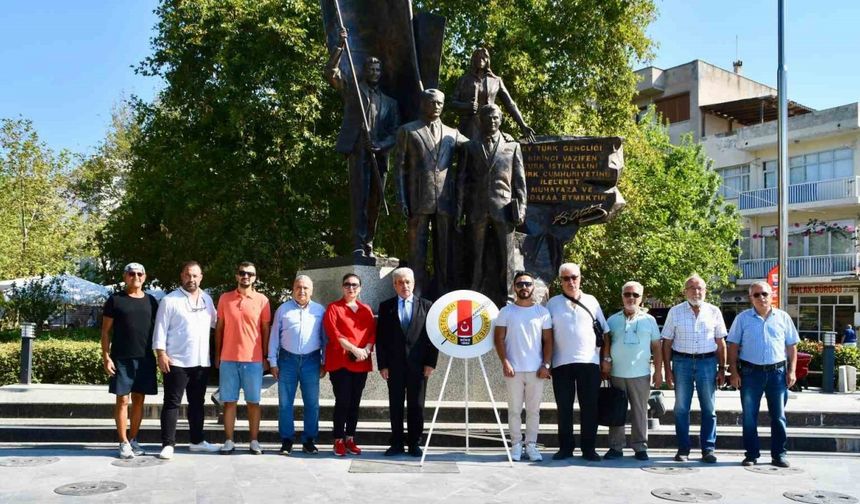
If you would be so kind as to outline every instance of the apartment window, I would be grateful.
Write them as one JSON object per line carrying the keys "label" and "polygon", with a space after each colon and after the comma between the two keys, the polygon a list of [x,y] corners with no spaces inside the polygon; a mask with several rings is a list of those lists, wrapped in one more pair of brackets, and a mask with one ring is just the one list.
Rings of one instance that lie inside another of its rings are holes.
{"label": "apartment window", "polygon": [[[830,232],[811,232],[804,236],[805,227],[792,229],[788,239],[789,257],[837,255],[854,253],[854,241],[850,234],[838,231]],[[762,248],[763,258],[776,258],[778,254],[778,238],[772,235],[776,227],[772,226],[762,228],[763,243]],[[833,221],[832,224],[842,227],[854,227],[854,221],[846,220],[842,221]]]}
{"label": "apartment window", "polygon": [[690,104],[689,93],[680,94],[660,99],[654,102],[656,110],[668,123],[672,124],[678,122],[690,120]]}
{"label": "apartment window", "polygon": [[741,232],[741,239],[739,240],[740,254],[740,259],[743,260],[752,259],[751,250],[750,229],[743,229]]}
{"label": "apartment window", "polygon": [[763,176],[764,188],[772,188],[777,187],[777,160],[772,160],[770,161],[765,161],[762,166],[763,168]]}
{"label": "apartment window", "polygon": [[749,164],[730,167],[720,168],[716,170],[723,180],[719,192],[725,199],[733,199],[738,198],[740,192],[749,191],[750,181],[750,168]]}
{"label": "apartment window", "polygon": [[789,162],[789,178],[790,184],[797,184],[849,177],[853,175],[853,151],[849,147],[790,157]]}

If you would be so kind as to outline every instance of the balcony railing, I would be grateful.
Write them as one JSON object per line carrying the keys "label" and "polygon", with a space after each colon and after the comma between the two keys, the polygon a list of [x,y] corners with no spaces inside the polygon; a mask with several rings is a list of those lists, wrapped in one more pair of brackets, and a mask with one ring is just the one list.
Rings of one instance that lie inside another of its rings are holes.
{"label": "balcony railing", "polygon": [[[806,277],[816,277],[837,276],[854,274],[860,264],[858,260],[860,254],[852,253],[850,254],[842,254],[792,257],[788,258],[788,274],[789,278]],[[740,267],[743,279],[764,279],[771,268],[776,265],[777,259],[771,258],[769,259],[762,259],[740,260]]]}
{"label": "balcony railing", "polygon": [[[843,178],[789,185],[788,204],[793,204],[853,198],[859,198],[860,177]],[[738,206],[740,210],[749,210],[768,207],[777,206],[777,188],[767,188],[741,192],[738,198]]]}

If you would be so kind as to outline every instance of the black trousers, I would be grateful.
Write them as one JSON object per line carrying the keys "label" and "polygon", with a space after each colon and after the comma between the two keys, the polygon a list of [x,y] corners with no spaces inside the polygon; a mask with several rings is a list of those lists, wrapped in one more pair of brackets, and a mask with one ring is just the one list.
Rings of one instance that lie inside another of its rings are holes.
{"label": "black trousers", "polygon": [[420,445],[424,427],[424,412],[426,385],[426,379],[423,375],[423,370],[389,368],[388,390],[391,430],[391,437],[390,442],[391,446],[402,446],[404,441],[404,430],[403,426],[404,416],[404,398],[406,402],[407,425],[408,431],[407,443],[409,447]]}
{"label": "black trousers", "polygon": [[596,448],[598,397],[601,378],[599,365],[587,363],[576,363],[563,365],[552,369],[553,388],[558,412],[558,434],[560,451],[564,453],[572,453],[575,447],[573,428],[573,406],[575,395],[579,397],[581,432],[582,454],[594,452]]}
{"label": "black trousers", "polygon": [[339,369],[329,373],[335,399],[335,404],[333,416],[333,439],[341,439],[347,436],[354,436],[356,431],[360,403],[362,394],[367,378],[367,372],[353,372],[346,369]]}
{"label": "black trousers", "polygon": [[[362,145],[356,144],[352,153],[347,156],[350,183],[351,225],[354,251],[360,249],[366,252],[371,251],[376,230],[381,200],[381,195],[375,178],[374,169],[367,148]],[[387,154],[379,153],[375,155],[379,169],[383,171],[387,170],[388,162]]]}
{"label": "black trousers", "polygon": [[185,368],[171,365],[170,372],[164,375],[164,395],[163,406],[160,419],[161,425],[162,446],[176,445],[176,426],[183,393],[187,394],[188,405],[187,414],[189,425],[190,443],[195,444],[203,441],[204,407],[204,399],[210,368],[201,366]]}

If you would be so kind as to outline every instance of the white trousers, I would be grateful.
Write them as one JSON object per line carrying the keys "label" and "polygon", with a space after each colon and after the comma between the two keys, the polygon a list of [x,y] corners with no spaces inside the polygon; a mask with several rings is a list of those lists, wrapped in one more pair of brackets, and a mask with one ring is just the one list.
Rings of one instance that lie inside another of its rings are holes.
{"label": "white trousers", "polygon": [[508,413],[509,427],[512,443],[522,443],[522,412],[524,402],[526,411],[526,428],[525,443],[535,443],[537,439],[540,421],[539,416],[540,405],[543,394],[544,380],[538,377],[536,372],[516,372],[514,377],[505,377],[505,381],[508,391]]}

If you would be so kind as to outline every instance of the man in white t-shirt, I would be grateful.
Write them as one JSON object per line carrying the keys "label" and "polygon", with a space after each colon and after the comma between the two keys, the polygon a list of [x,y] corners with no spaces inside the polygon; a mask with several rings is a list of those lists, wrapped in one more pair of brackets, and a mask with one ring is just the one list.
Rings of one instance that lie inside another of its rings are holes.
{"label": "man in white t-shirt", "polygon": [[[553,388],[558,411],[559,451],[552,456],[555,461],[572,457],[574,448],[573,421],[573,403],[576,395],[580,406],[582,457],[588,461],[600,462],[601,458],[595,450],[598,424],[598,394],[602,375],[609,376],[612,360],[609,354],[609,328],[598,301],[592,296],[580,291],[581,273],[580,266],[571,262],[560,265],[559,272],[563,293],[550,299],[546,306],[552,317],[553,331],[553,347],[552,370]],[[595,332],[595,321],[600,328]]]}
{"label": "man in white t-shirt", "polygon": [[534,278],[529,272],[517,272],[514,277],[515,302],[502,308],[495,322],[495,348],[502,364],[508,392],[508,415],[512,446],[512,458],[517,461],[521,459],[523,448],[521,428],[522,424],[521,416],[524,400],[526,407],[526,453],[530,461],[541,461],[542,457],[536,446],[539,424],[539,412],[545,379],[549,379],[553,347],[552,320],[547,309],[535,303],[533,298]]}

